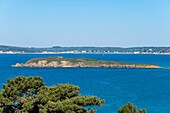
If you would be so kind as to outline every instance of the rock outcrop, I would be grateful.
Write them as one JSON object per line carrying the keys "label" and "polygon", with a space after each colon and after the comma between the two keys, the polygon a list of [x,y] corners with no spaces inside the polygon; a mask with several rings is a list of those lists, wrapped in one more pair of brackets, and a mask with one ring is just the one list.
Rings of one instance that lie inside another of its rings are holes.
{"label": "rock outcrop", "polygon": [[40,58],[32,59],[27,62],[24,64],[17,63],[14,65],[11,66],[14,67],[20,67],[37,68],[51,68],[64,67],[62,68],[67,67],[87,67],[104,68],[160,68],[159,66],[152,64],[138,64],[124,63],[112,61],[95,60],[94,59],[82,58],[70,58],[54,57],[51,57],[47,58]]}

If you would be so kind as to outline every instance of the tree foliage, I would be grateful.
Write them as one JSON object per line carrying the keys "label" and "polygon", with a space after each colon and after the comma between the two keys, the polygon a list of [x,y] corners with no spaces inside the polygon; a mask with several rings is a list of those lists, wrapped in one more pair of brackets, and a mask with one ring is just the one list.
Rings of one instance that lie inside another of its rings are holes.
{"label": "tree foliage", "polygon": [[132,106],[134,105],[131,103],[127,103],[129,104],[126,104],[120,108],[121,109],[117,112],[120,113],[146,113],[146,110],[145,109],[141,109],[138,111],[136,106]]}
{"label": "tree foliage", "polygon": [[3,84],[3,89],[0,93],[0,113],[94,113],[97,111],[90,108],[93,106],[101,106],[104,102],[104,100],[101,100],[95,96],[84,96],[80,94],[79,93],[80,88],[77,86],[70,84],[62,84],[54,86],[49,87],[45,85],[43,79],[40,77],[29,77],[27,78],[22,76],[18,76],[20,77],[17,77],[7,81],[7,84]]}

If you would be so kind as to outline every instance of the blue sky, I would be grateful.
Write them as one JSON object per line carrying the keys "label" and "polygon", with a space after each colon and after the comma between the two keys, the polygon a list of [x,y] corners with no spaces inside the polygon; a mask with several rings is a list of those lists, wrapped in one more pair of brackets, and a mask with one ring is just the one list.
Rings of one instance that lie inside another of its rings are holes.
{"label": "blue sky", "polygon": [[7,45],[28,46],[45,47],[57,45],[64,46],[117,46],[121,47],[144,46],[170,46],[170,0],[0,0],[0,45]]}

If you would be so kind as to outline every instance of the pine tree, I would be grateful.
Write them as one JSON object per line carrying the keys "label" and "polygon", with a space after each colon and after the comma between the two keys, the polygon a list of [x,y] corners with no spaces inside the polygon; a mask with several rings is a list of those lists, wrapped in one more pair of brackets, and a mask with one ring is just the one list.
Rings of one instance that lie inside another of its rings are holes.
{"label": "pine tree", "polygon": [[121,109],[117,112],[120,113],[146,113],[146,110],[145,109],[141,109],[138,111],[136,106],[132,106],[134,105],[131,103],[127,103],[129,104],[126,104],[120,108]]}
{"label": "pine tree", "polygon": [[[42,78],[37,76],[35,77],[29,77],[27,78],[23,76],[18,76],[20,77],[17,77],[7,81],[7,84],[3,84],[3,89],[0,93],[0,113],[52,113],[94,113],[97,111],[90,108],[89,107],[90,106],[101,106],[104,102],[104,100],[101,100],[95,96],[84,96],[80,94],[79,93],[80,88],[77,86],[70,84],[60,84],[55,86],[51,86],[49,87],[45,85],[43,80]],[[88,110],[86,107],[88,106]]]}

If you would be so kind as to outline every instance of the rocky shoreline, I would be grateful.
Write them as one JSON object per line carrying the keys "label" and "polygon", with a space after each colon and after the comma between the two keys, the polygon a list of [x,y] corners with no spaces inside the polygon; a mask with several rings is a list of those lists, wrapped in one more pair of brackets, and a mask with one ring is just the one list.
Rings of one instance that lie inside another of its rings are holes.
{"label": "rocky shoreline", "polygon": [[108,61],[98,60],[83,58],[69,58],[55,57],[52,57],[48,58],[38,58],[32,59],[23,64],[24,63],[17,63],[14,65],[12,65],[12,67],[19,68],[25,67],[26,68],[66,68],[71,67],[73,68],[77,67],[88,68],[160,68],[159,66],[152,64],[137,64],[123,63],[112,61]]}

